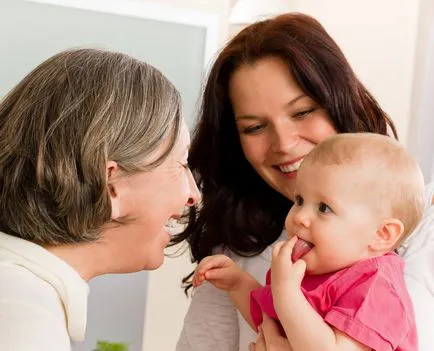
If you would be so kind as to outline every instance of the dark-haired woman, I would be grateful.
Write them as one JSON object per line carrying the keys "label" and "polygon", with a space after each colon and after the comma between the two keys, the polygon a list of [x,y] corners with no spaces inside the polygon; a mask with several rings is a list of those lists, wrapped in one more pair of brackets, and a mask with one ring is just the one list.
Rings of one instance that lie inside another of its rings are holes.
{"label": "dark-haired woman", "polygon": [[[271,257],[271,247],[278,240],[286,238],[286,234],[282,232],[284,220],[292,204],[294,183],[298,168],[304,157],[322,140],[337,133],[369,132],[398,137],[393,123],[356,76],[336,43],[316,20],[303,14],[293,13],[256,23],[246,28],[233,38],[219,54],[210,72],[205,88],[199,122],[193,139],[189,161],[202,192],[203,200],[200,208],[191,209],[189,225],[177,241],[186,239],[190,245],[193,257],[196,262],[213,253],[224,252],[262,283]],[[178,351],[201,350],[247,350],[249,343],[256,340],[256,335],[239,316],[227,296],[207,283],[194,292],[193,298],[177,348]],[[428,287],[434,285],[433,271],[429,272],[429,265],[420,261],[420,257],[430,257],[430,245],[421,245],[416,254],[404,255],[407,263],[407,284],[415,306],[421,350],[428,350],[430,334],[427,329],[434,321],[434,298]],[[271,346],[271,342],[283,342],[267,320],[267,326],[259,337],[255,350],[280,350]],[[432,241],[427,230],[415,236],[417,242],[409,241],[413,247],[418,247],[419,243]],[[428,196],[427,207],[432,202]]]}

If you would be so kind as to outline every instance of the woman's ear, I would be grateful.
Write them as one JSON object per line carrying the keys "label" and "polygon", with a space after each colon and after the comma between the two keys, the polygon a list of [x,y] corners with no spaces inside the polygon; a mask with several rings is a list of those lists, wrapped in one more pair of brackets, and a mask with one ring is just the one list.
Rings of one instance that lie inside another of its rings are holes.
{"label": "woman's ear", "polygon": [[114,220],[118,219],[121,215],[120,196],[119,197],[118,184],[116,178],[119,172],[119,167],[117,163],[113,161],[108,161],[107,166],[107,178],[108,190],[110,198],[111,204],[111,219]]}
{"label": "woman's ear", "polygon": [[373,243],[371,243],[370,248],[374,251],[386,251],[393,250],[396,244],[400,238],[404,231],[404,227],[403,223],[399,220],[394,218],[390,218],[382,221],[382,222],[376,233],[375,239]]}

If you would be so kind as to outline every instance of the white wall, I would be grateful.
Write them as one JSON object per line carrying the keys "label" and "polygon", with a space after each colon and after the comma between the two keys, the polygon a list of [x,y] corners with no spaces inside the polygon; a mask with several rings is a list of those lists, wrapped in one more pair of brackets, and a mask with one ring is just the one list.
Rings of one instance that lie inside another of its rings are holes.
{"label": "white wall", "polygon": [[[149,273],[148,280],[147,303],[145,309],[144,338],[143,351],[170,350],[175,350],[175,346],[180,333],[184,317],[190,302],[185,295],[181,287],[181,280],[186,274],[191,272],[194,267],[190,262],[188,253],[186,253],[178,257],[174,258],[166,257],[164,264],[157,270]],[[173,248],[167,252],[174,252]]]}
{"label": "white wall", "polygon": [[434,181],[434,118],[433,120],[434,112],[434,2],[431,0],[420,0],[420,12],[418,24],[419,29],[415,59],[415,70],[414,74],[411,116],[411,122],[409,130],[409,146],[410,150],[417,159],[421,167],[425,177],[425,182]]}
{"label": "white wall", "polygon": [[159,3],[159,4],[185,8],[199,11],[208,12],[219,16],[220,28],[220,35],[219,35],[221,43],[225,41],[227,37],[228,33],[228,20],[229,14],[231,7],[231,3],[235,0],[140,0],[142,1]]}

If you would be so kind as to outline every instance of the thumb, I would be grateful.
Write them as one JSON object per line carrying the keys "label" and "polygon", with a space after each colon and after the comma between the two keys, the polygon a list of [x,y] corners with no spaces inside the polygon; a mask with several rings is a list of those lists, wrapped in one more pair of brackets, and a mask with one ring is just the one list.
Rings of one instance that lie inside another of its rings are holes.
{"label": "thumb", "polygon": [[294,273],[294,275],[298,284],[302,284],[301,283],[305,275],[306,269],[306,263],[304,260],[300,259],[293,263],[292,269]]}

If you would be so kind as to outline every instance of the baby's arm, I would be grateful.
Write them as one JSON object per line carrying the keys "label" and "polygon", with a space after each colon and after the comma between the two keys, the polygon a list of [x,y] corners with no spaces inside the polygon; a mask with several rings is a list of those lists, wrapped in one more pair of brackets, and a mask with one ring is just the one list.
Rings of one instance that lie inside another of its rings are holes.
{"label": "baby's arm", "polygon": [[254,328],[250,314],[250,292],[254,289],[261,287],[261,285],[248,273],[239,268],[235,262],[225,255],[215,255],[204,258],[199,264],[193,277],[193,286],[196,287],[203,283],[204,281],[208,281],[217,288],[228,292],[228,295],[242,315],[252,328]]}
{"label": "baby's arm", "polygon": [[367,351],[371,349],[328,325],[318,313],[314,309],[307,300],[301,290],[301,282],[305,273],[306,265],[303,260],[299,260],[294,263],[291,260],[291,253],[297,238],[295,237],[289,241],[276,244],[273,251],[271,274],[271,284],[275,309],[293,350],[294,351]]}
{"label": "baby's arm", "polygon": [[330,327],[312,307],[301,292],[299,295],[288,296],[292,303],[286,304],[286,308],[282,309],[278,312],[279,317],[293,351],[315,351],[319,350],[330,351],[368,351],[372,349],[364,345],[336,329]]}

